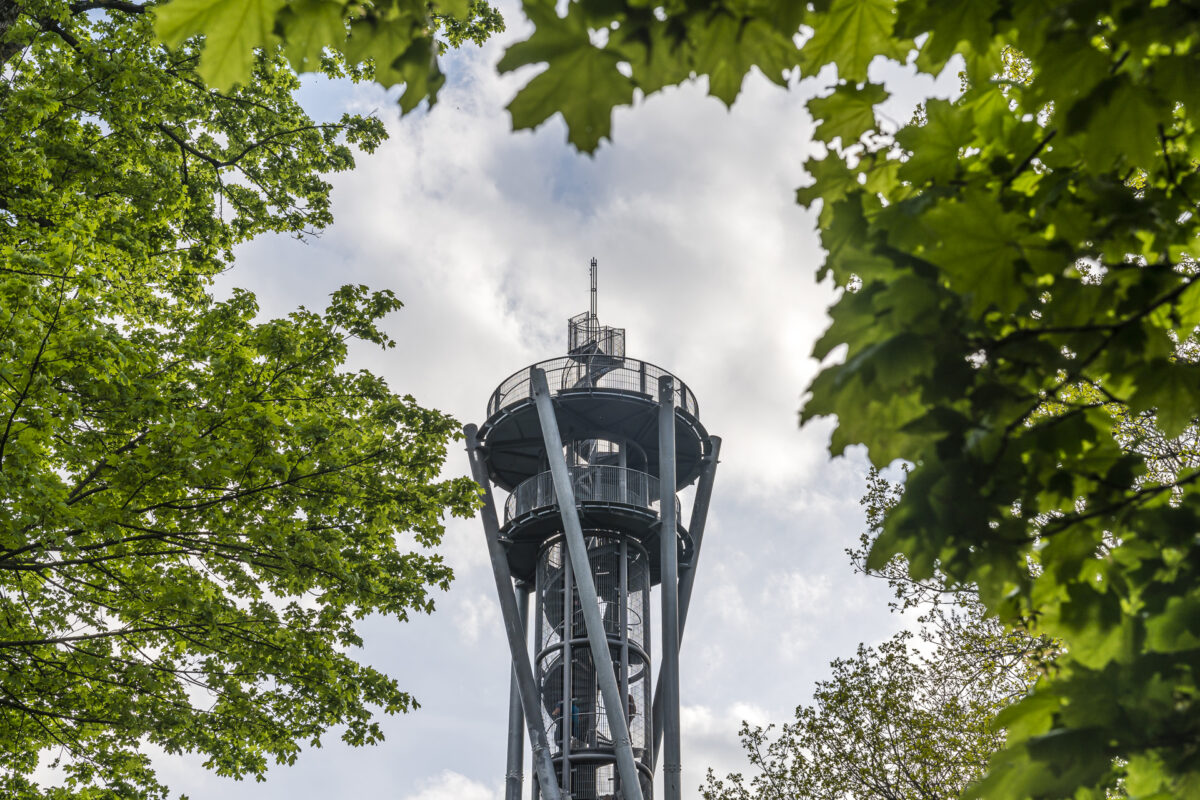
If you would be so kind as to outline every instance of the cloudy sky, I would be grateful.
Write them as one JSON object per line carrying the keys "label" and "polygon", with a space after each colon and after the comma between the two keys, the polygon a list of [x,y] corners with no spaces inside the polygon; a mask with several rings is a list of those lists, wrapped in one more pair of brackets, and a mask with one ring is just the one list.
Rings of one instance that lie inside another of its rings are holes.
{"label": "cloudy sky", "polygon": [[[866,457],[827,458],[828,423],[797,429],[797,408],[817,365],[808,356],[836,293],[814,279],[822,257],[812,215],[794,204],[794,188],[809,182],[802,165],[814,149],[804,100],[830,85],[830,75],[794,82],[789,92],[752,75],[732,111],[704,94],[703,83],[668,91],[616,115],[613,141],[589,158],[569,149],[559,119],[531,132],[512,133],[505,105],[532,71],[497,78],[494,67],[505,43],[528,33],[514,4],[502,3],[510,31],[481,49],[469,48],[448,58],[449,81],[436,108],[399,119],[394,100],[376,87],[312,83],[302,94],[314,117],[331,118],[346,110],[377,113],[388,125],[391,139],[350,173],[333,177],[335,224],[319,240],[263,239],[244,248],[220,290],[238,286],[257,292],[264,315],[283,315],[300,304],[323,309],[328,293],[348,281],[396,291],[407,307],[386,322],[398,345],[393,351],[355,350],[353,364],[385,375],[393,387],[466,422],[482,423],[489,394],[507,375],[531,363],[565,353],[565,319],[588,308],[588,260],[600,260],[600,319],[627,329],[627,354],[669,368],[696,392],[702,422],[725,442],[681,662],[685,797],[696,797],[708,766],[720,772],[745,768],[736,733],[741,721],[784,721],[826,673],[829,660],[888,637],[902,623],[888,614],[886,587],[853,574],[844,553],[861,531]],[[365,623],[362,659],[389,672],[422,703],[417,712],[384,720],[387,743],[365,750],[342,747],[335,733],[291,767],[273,769],[266,784],[228,782],[204,771],[198,759],[159,759],[162,778],[192,798],[486,800],[503,797],[509,659],[479,521],[450,521],[442,549],[458,576],[433,615],[403,624],[378,618]],[[892,119],[907,120],[920,95],[953,91],[953,76],[934,86],[916,82],[902,68],[875,65],[900,97],[886,111]],[[466,453],[455,447],[446,474],[466,474]]]}

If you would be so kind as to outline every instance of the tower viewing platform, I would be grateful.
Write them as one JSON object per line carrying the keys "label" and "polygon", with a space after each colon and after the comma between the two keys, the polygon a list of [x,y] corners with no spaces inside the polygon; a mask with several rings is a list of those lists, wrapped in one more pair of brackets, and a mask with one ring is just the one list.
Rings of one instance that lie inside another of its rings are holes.
{"label": "tower viewing platform", "polygon": [[615,363],[593,364],[593,357],[610,363],[612,357],[568,356],[540,362],[512,374],[499,385],[488,402],[488,420],[479,428],[488,448],[489,477],[506,491],[539,471],[540,454],[544,451],[532,386],[534,370],[543,370],[556,407],[563,409],[558,421],[564,442],[585,437],[599,430],[640,447],[653,474],[657,476],[658,448],[658,391],[661,378],[669,378],[673,385],[677,456],[677,489],[692,484],[699,474],[705,457],[711,454],[711,441],[699,420],[699,405],[689,387],[666,370],[644,361],[622,357]]}

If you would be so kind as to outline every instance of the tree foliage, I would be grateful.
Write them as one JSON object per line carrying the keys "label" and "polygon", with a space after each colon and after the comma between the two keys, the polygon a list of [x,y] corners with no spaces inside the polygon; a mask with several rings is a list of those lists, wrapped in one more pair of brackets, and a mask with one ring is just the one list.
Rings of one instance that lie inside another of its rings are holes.
{"label": "tree foliage", "polygon": [[918,613],[916,631],[905,630],[875,648],[860,645],[854,658],[834,660],[829,678],[817,683],[812,704],[797,707],[793,722],[765,728],[743,724],[740,736],[753,772],[718,778],[710,771],[703,792],[705,800],[952,800],[984,774],[989,760],[1004,744],[1004,731],[995,725],[997,714],[1025,694],[1039,674],[1051,668],[1056,649],[1054,642],[1006,627],[990,616],[969,587],[947,588],[940,580],[914,581],[902,556],[876,569],[866,566],[871,539],[902,496],[903,485],[891,483],[872,471],[863,503],[867,511],[868,531],[862,535],[859,547],[846,551],[855,570],[886,581],[894,592],[893,611]]}
{"label": "tree foliage", "polygon": [[992,729],[995,709],[988,694],[990,675],[981,675],[977,683],[965,683],[951,665],[918,654],[910,643],[911,634],[899,634],[875,648],[860,645],[855,657],[831,662],[831,677],[816,684],[812,705],[796,707],[794,721],[765,728],[744,723],[739,735],[753,772],[749,777],[738,772],[719,779],[710,769],[701,795],[708,800],[954,800],[968,783],[979,777],[1004,737]]}
{"label": "tree foliage", "polygon": [[404,111],[412,110],[426,97],[432,102],[445,79],[436,58],[446,45],[457,46],[468,41],[478,44],[505,27],[500,13],[484,0],[247,0],[172,0],[155,8],[157,33],[165,43],[176,47],[199,33],[205,40],[197,70],[207,83],[221,90],[249,79],[257,50],[269,54],[280,51],[297,72],[318,70],[327,51],[355,66],[371,68],[375,79],[385,87],[404,84],[399,104]]}
{"label": "tree foliage", "polygon": [[[297,77],[278,57],[258,61],[252,79],[230,91],[211,90],[197,75],[195,47],[166,51],[153,40],[150,17],[136,3],[27,1],[0,4],[0,274],[0,796],[15,798],[52,797],[129,798],[164,796],[145,751],[149,743],[170,753],[197,752],[221,775],[262,777],[270,761],[288,762],[335,724],[352,745],[373,742],[381,736],[372,709],[393,713],[414,705],[393,679],[353,659],[356,621],[375,611],[398,617],[432,608],[429,590],[446,585],[451,573],[434,552],[444,514],[469,512],[476,498],[470,482],[436,480],[454,421],[392,392],[378,376],[341,370],[351,340],[391,345],[376,323],[400,304],[391,294],[348,285],[334,294],[323,313],[301,309],[283,319],[260,321],[253,295],[239,291],[219,302],[208,291],[213,277],[230,265],[232,247],[267,230],[303,235],[330,222],[329,186],[320,175],[352,167],[352,145],[371,150],[384,134],[378,120],[347,116],[333,123],[316,123],[296,104]],[[34,782],[38,765],[60,769],[48,787]]]}
{"label": "tree foliage", "polygon": [[828,365],[815,382],[803,418],[836,413],[835,453],[851,442],[864,442],[878,465],[900,456],[915,462],[906,493],[873,546],[873,564],[903,553],[918,579],[939,572],[953,583],[975,585],[987,607],[1011,623],[1027,620],[1063,642],[1065,653],[1029,696],[1000,716],[1010,740],[974,793],[991,798],[1099,796],[1119,783],[1132,795],[1174,797],[1200,792],[1195,668],[1199,661],[1195,467],[1154,473],[1149,454],[1116,439],[1110,404],[1152,417],[1165,440],[1194,424],[1196,366],[1178,350],[1196,327],[1194,190],[1197,138],[1191,113],[1196,97],[1181,78],[1195,66],[1196,16],[1183,4],[1099,3],[987,4],[955,16],[944,3],[903,3],[894,20],[893,37],[924,38],[914,63],[934,72],[960,52],[967,90],[957,102],[930,101],[924,122],[890,134],[878,127],[838,146],[803,199],[820,199],[828,258],[822,273],[861,287],[840,299],[817,356],[847,343],[845,362]]}

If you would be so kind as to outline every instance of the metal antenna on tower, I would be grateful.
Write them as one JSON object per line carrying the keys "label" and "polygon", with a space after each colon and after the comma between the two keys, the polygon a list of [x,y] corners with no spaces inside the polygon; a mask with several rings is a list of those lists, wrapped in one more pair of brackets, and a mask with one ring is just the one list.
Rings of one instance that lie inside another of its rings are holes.
{"label": "metal antenna on tower", "polygon": [[590,306],[590,315],[593,320],[598,320],[597,309],[597,282],[598,264],[597,260],[594,256],[590,262],[590,279],[591,283]]}
{"label": "metal antenna on tower", "polygon": [[[721,442],[701,425],[696,399],[688,387],[664,369],[625,356],[625,329],[600,326],[597,319],[597,260],[590,259],[591,309],[568,320],[568,355],[528,366],[504,380],[491,396],[484,425],[464,428],[473,476],[484,492],[482,519],[512,658],[505,800],[521,800],[526,733],[534,761],[533,800],[651,800],[656,761],[663,761],[664,800],[681,799],[679,645],[690,602]],[[681,517],[677,492],[700,479],[686,528]],[[660,589],[661,638],[651,641],[651,586]],[[508,492],[500,522],[492,486]],[[650,657],[658,646],[660,671],[655,682]]]}

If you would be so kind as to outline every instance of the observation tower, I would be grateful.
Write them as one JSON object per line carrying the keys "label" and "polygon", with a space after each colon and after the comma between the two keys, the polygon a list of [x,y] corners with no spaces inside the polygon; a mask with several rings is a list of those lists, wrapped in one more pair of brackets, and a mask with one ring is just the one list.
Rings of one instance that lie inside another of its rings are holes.
{"label": "observation tower", "polygon": [[[662,368],[625,356],[625,329],[599,325],[596,306],[597,264],[591,259],[591,309],[569,319],[567,355],[528,366],[505,379],[491,395],[484,424],[464,428],[473,477],[485,493],[482,517],[512,659],[506,800],[521,800],[526,731],[533,756],[532,800],[651,800],[656,762],[664,761],[664,800],[680,799],[679,643],[687,615],[721,442],[700,423],[696,398],[684,383]],[[658,677],[652,682],[651,586],[660,590]],[[698,480],[692,511],[684,528],[677,492]],[[501,524],[492,486],[508,492]],[[530,639],[529,596],[535,598]]]}

